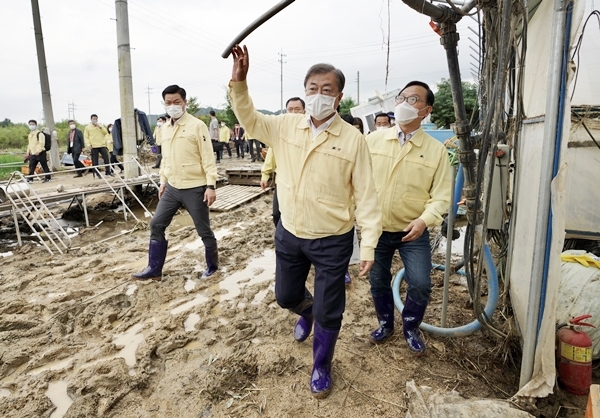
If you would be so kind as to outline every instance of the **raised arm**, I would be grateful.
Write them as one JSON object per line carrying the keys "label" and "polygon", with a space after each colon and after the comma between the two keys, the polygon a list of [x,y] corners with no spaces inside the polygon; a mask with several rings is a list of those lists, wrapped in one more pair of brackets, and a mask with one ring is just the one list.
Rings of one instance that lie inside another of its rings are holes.
{"label": "raised arm", "polygon": [[246,80],[249,67],[249,57],[247,48],[236,45],[232,50],[233,60],[232,78],[229,86],[230,88],[229,92],[232,108],[240,123],[245,129],[246,137],[257,139],[270,146],[277,140],[277,135],[279,128],[279,117],[270,115],[264,115],[256,110],[249,95]]}

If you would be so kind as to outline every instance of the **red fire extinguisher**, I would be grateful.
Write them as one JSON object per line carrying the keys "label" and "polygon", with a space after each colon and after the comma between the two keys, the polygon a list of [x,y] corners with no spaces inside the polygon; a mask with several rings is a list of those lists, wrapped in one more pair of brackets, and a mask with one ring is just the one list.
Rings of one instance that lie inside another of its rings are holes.
{"label": "red fire extinguisher", "polygon": [[592,342],[590,337],[582,329],[583,326],[595,327],[594,325],[580,321],[590,318],[593,315],[587,314],[572,319],[569,323],[560,326],[557,334],[558,342],[558,348],[557,352],[558,362],[558,378],[559,382],[564,389],[569,392],[576,395],[587,395],[591,384],[592,370]]}

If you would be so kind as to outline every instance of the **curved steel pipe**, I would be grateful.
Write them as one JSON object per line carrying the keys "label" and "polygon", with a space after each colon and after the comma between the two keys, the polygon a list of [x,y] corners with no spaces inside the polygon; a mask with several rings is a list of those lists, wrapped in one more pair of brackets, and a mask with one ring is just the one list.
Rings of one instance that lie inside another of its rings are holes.
{"label": "curved steel pipe", "polygon": [[237,35],[235,39],[230,43],[222,54],[222,58],[228,58],[234,46],[238,44],[246,38],[251,33],[265,22],[285,8],[296,0],[283,0],[266,12],[244,29],[241,33]]}
{"label": "curved steel pipe", "polygon": [[452,21],[456,22],[462,18],[462,17],[453,10],[448,7],[435,5],[424,0],[401,0],[408,6],[420,13],[431,17],[434,21],[439,23],[451,20]]}

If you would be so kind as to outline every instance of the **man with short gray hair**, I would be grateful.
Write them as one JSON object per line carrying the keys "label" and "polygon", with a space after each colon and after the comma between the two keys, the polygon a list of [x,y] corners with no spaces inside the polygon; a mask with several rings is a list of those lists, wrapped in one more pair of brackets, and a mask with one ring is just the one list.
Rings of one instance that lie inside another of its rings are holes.
{"label": "man with short gray hair", "polygon": [[[259,138],[273,149],[274,156],[278,164],[277,179],[281,218],[275,232],[276,262],[275,292],[278,305],[300,315],[294,329],[294,337],[299,343],[307,339],[314,325],[313,354],[313,367],[310,380],[310,390],[316,398],[323,398],[329,395],[332,386],[331,364],[345,306],[345,289],[344,276],[353,251],[354,217],[362,231],[360,275],[365,275],[373,265],[375,247],[381,231],[381,212],[372,175],[372,168],[367,145],[359,131],[343,121],[336,111],[343,94],[345,79],[342,72],[329,64],[317,64],[310,68],[304,81],[306,110],[307,114],[264,115],[256,110],[249,95],[246,81],[249,65],[248,49],[235,46],[233,50],[234,63],[230,85],[230,97],[233,110],[250,137]],[[306,281],[311,265],[315,266],[314,297],[306,287]]]}
{"label": "man with short gray hair", "polygon": [[450,203],[451,181],[451,170],[447,151],[443,144],[423,131],[421,123],[433,110],[434,94],[426,83],[412,80],[403,88],[396,98],[395,119],[398,125],[371,133],[365,138],[373,159],[374,177],[380,199],[383,218],[383,230],[375,251],[375,264],[369,274],[371,289],[378,325],[369,337],[371,343],[380,344],[388,341],[394,332],[394,320],[395,304],[391,285],[392,279],[391,268],[394,255],[397,250],[405,268],[405,281],[408,285],[406,299],[402,313],[403,334],[410,351],[416,355],[424,354],[426,347],[419,328],[430,300],[431,288],[431,254],[428,228],[442,223],[442,218]]}

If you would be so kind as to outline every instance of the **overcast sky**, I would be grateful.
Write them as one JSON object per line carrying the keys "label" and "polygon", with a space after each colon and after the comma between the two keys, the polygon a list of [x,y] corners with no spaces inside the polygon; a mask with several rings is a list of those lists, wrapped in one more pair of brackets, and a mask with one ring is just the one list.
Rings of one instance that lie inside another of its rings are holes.
{"label": "overcast sky", "polygon": [[[316,62],[328,62],[341,69],[347,77],[345,96],[357,99],[357,72],[360,72],[360,101],[364,102],[378,91],[383,92],[395,89],[414,79],[425,81],[433,86],[448,75],[445,53],[438,36],[429,28],[429,19],[411,9],[399,0],[391,0],[390,60],[388,82],[386,87],[386,48],[388,0],[297,0],[250,35],[244,42],[250,50],[251,64],[248,80],[251,95],[257,108],[275,111],[280,108],[281,93],[279,53],[283,52],[283,97],[304,96],[302,83],[306,70]],[[225,102],[225,89],[231,74],[231,59],[220,58],[224,49],[242,29],[275,4],[278,0],[224,0],[216,1],[194,0],[128,0],[135,107],[153,114],[164,112],[160,93],[167,85],[178,84],[186,89],[189,97],[195,95],[202,106],[222,107]],[[75,115],[78,122],[87,123],[91,113],[97,113],[101,122],[109,123],[120,116],[115,10],[115,2],[111,0],[39,0],[55,121],[67,119],[69,102],[75,103]],[[20,0],[2,9],[3,23],[0,28],[2,42],[0,120],[8,118],[15,122],[25,122],[31,118],[42,120],[42,104],[31,5],[29,0]],[[472,42],[467,38],[477,39],[469,27],[476,31],[477,23],[470,17],[458,23],[461,70],[464,82],[471,80]]]}

